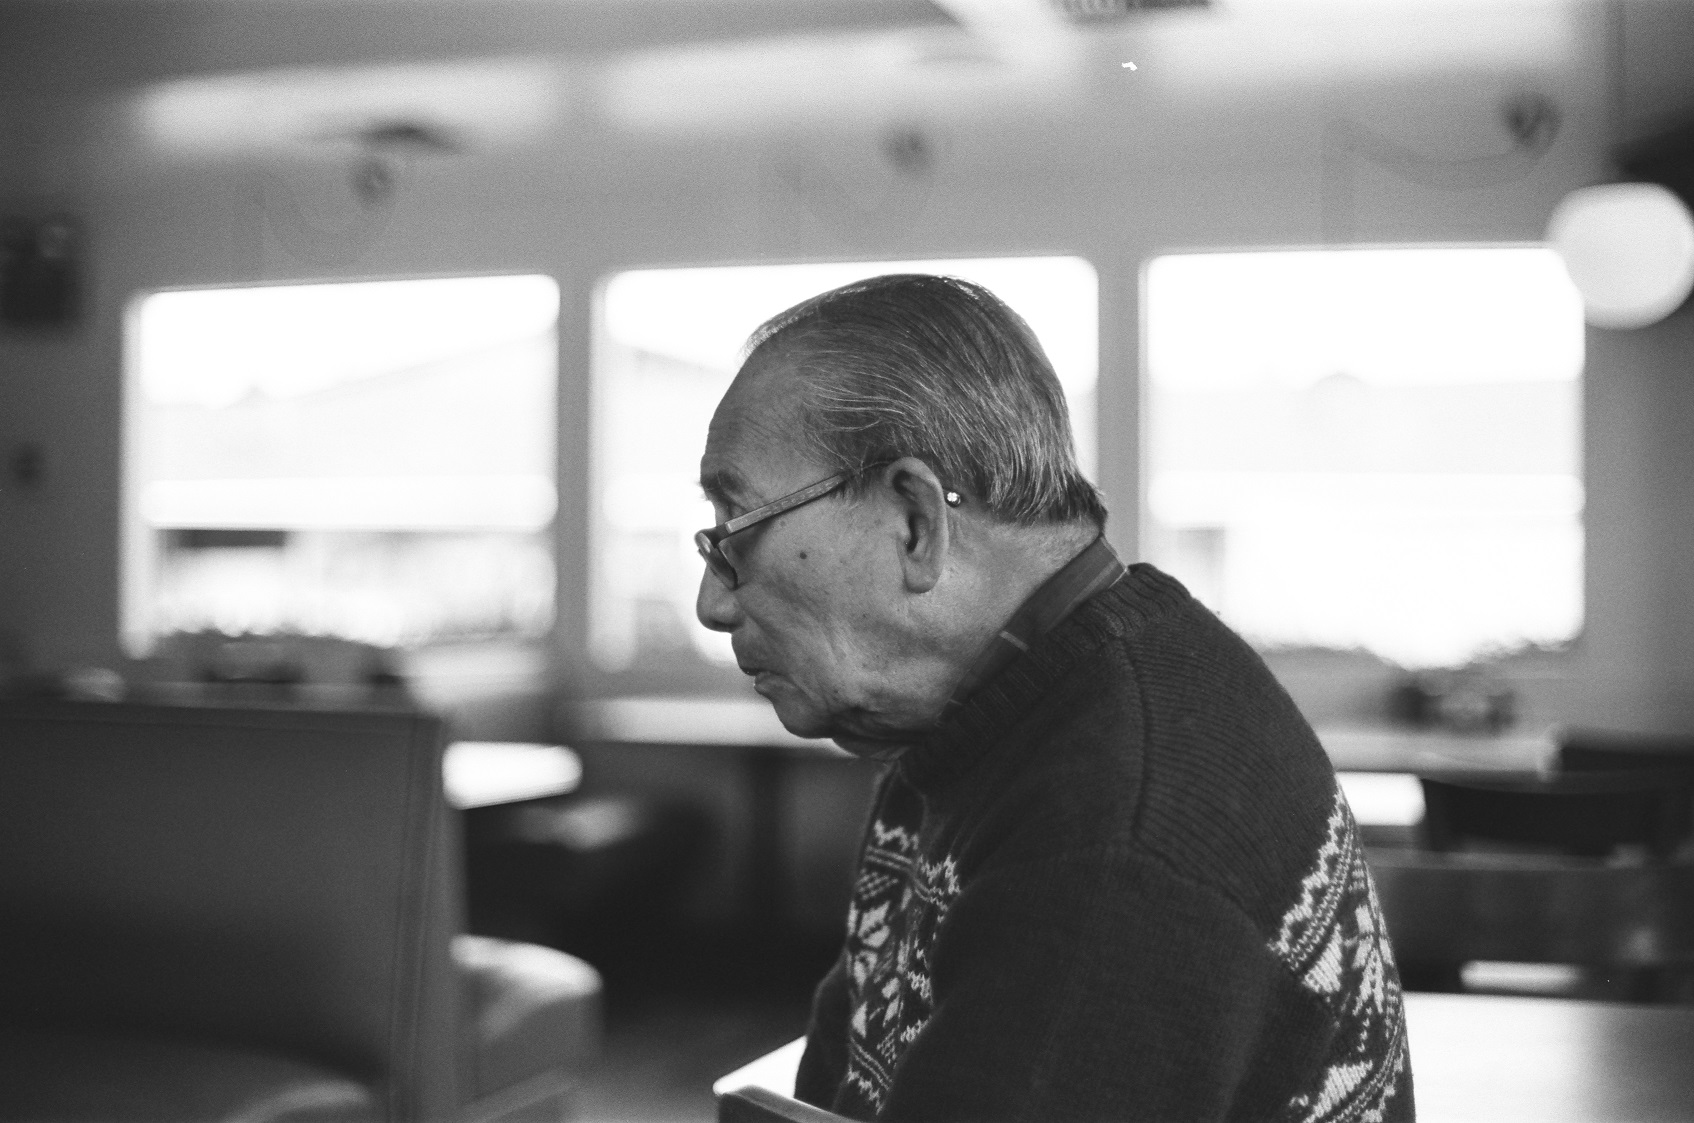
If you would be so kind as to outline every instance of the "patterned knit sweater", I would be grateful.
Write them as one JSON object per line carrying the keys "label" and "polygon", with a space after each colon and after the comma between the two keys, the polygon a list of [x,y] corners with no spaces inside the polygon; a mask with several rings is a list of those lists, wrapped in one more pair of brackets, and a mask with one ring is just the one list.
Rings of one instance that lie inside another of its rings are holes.
{"label": "patterned knit sweater", "polygon": [[819,987],[795,1094],[814,1104],[864,1120],[1304,1120],[1343,1123],[1413,1119],[1412,1085],[1398,977],[1353,820],[1315,736],[1259,658],[1169,576],[1138,564],[1114,587],[1091,598],[981,689],[884,775],[864,842],[842,957]]}

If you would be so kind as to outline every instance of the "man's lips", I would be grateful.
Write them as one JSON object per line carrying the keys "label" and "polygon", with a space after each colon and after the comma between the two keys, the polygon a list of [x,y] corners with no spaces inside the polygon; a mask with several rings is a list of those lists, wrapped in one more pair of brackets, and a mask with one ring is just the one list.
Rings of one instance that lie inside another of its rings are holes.
{"label": "man's lips", "polygon": [[764,687],[771,683],[774,678],[778,677],[778,673],[768,668],[749,664],[739,664],[741,671],[752,678],[755,690],[762,691]]}

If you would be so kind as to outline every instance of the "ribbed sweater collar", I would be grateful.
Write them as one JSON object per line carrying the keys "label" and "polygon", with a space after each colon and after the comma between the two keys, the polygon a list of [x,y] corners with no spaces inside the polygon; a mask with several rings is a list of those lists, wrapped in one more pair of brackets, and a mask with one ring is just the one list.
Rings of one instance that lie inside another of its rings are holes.
{"label": "ribbed sweater collar", "polygon": [[948,714],[928,735],[901,755],[896,768],[919,792],[931,793],[959,779],[992,752],[1026,716],[1042,708],[1044,701],[1084,658],[1111,640],[1141,627],[1146,621],[1185,602],[1189,596],[1179,583],[1145,562],[1130,566],[1125,578],[1084,602],[1025,652],[980,686],[965,704]]}

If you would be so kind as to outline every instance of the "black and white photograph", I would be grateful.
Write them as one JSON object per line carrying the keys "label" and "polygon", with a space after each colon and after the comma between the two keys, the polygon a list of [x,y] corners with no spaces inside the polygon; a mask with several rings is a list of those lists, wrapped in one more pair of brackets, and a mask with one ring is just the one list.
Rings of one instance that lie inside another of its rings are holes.
{"label": "black and white photograph", "polygon": [[0,0],[0,1123],[1694,1123],[1694,0]]}

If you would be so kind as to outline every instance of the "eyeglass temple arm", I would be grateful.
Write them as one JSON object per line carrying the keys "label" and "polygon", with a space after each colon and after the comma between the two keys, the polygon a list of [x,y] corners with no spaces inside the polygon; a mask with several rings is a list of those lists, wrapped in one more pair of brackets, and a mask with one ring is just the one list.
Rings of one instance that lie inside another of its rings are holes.
{"label": "eyeglass temple arm", "polygon": [[840,486],[856,473],[842,472],[725,522],[708,532],[714,542],[736,533],[740,530],[819,497]]}

